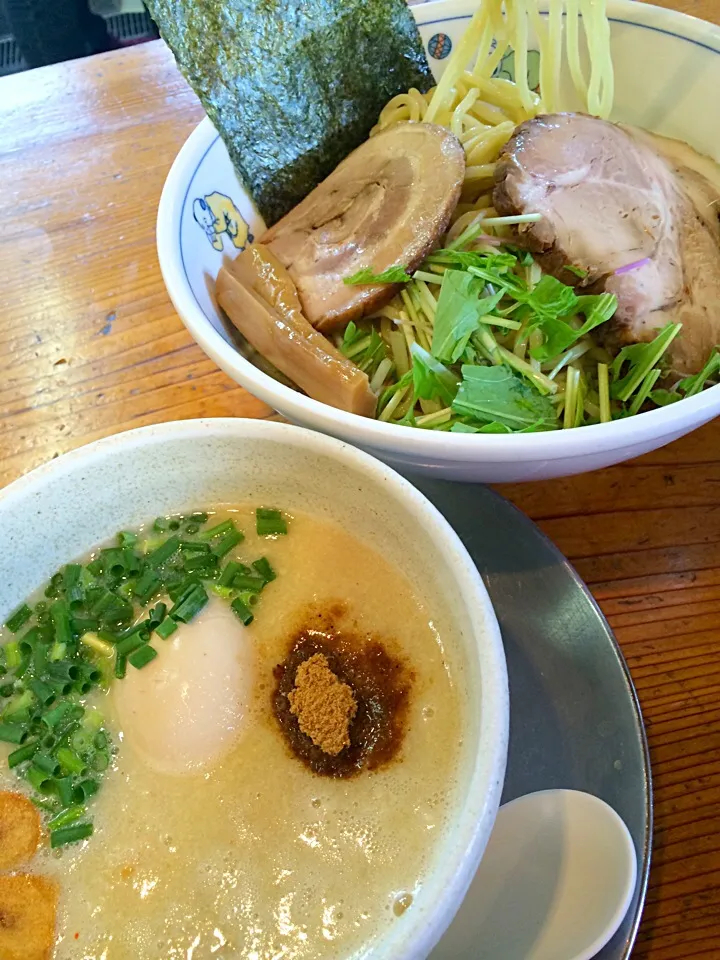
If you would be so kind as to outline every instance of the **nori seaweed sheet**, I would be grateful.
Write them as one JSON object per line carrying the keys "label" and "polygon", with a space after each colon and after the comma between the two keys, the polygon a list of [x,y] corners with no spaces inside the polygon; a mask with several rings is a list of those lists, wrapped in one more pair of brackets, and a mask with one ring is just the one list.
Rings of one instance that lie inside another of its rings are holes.
{"label": "nori seaweed sheet", "polygon": [[433,83],[415,22],[404,0],[147,0],[147,5],[179,65],[225,143],[234,164],[267,224],[272,225],[309,193],[366,137],[388,99],[414,86],[425,93]]}

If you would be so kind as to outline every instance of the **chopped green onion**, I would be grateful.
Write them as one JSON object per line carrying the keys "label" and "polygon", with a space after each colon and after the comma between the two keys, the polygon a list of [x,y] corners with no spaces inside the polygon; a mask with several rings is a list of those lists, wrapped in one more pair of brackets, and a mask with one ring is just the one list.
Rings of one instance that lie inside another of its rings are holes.
{"label": "chopped green onion", "polygon": [[147,602],[158,591],[162,585],[161,577],[152,569],[146,569],[139,579],[136,583],[133,591],[135,596],[143,603]]}
{"label": "chopped green onion", "polygon": [[15,633],[29,620],[32,615],[32,609],[26,604],[22,604],[5,622],[5,626],[13,633]]}
{"label": "chopped green onion", "polygon": [[149,627],[153,628],[160,624],[165,617],[167,610],[167,606],[164,602],[160,602],[150,611],[148,619],[149,619]]}
{"label": "chopped green onion", "polygon": [[56,752],[56,758],[64,772],[67,774],[82,775],[87,769],[85,762],[72,750],[68,747],[60,747]]}
{"label": "chopped green onion", "polygon": [[258,508],[256,511],[256,528],[258,536],[266,536],[287,534],[287,524],[279,510],[272,509]]}
{"label": "chopped green onion", "polygon": [[207,604],[209,599],[206,590],[201,584],[197,584],[186,595],[179,599],[171,610],[169,615],[174,619],[186,623],[190,622],[194,617]]}
{"label": "chopped green onion", "polygon": [[247,591],[251,593],[260,593],[266,585],[266,581],[261,576],[246,575],[241,573],[236,575],[233,581],[233,587],[239,590]]}
{"label": "chopped green onion", "polygon": [[87,633],[81,637],[81,643],[94,651],[104,657],[111,657],[115,651],[115,647],[110,643],[102,639],[96,633]]}
{"label": "chopped green onion", "polygon": [[42,714],[42,720],[50,730],[55,728],[72,713],[75,706],[68,701],[63,701],[51,709]]}
{"label": "chopped green onion", "polygon": [[157,651],[149,644],[145,644],[139,649],[129,655],[128,659],[131,665],[137,669],[141,669],[157,657]]}
{"label": "chopped green onion", "polygon": [[131,531],[120,531],[117,536],[118,543],[120,547],[134,547],[138,541],[138,534]]}
{"label": "chopped green onion", "polygon": [[18,641],[10,641],[4,645],[3,649],[7,665],[10,670],[13,670],[20,666],[22,658]]}
{"label": "chopped green onion", "polygon": [[209,541],[215,538],[215,537],[223,535],[231,531],[235,530],[235,524],[232,519],[228,519],[208,529],[203,531],[198,536],[199,541]]}
{"label": "chopped green onion", "polygon": [[170,617],[168,617],[161,622],[155,630],[156,634],[164,640],[169,638],[178,628],[177,623]]}
{"label": "chopped green onion", "polygon": [[48,664],[47,673],[48,678],[62,682],[74,682],[79,678],[80,674],[78,666],[73,662],[66,660],[60,660]]}
{"label": "chopped green onion", "polygon": [[34,694],[29,690],[25,690],[13,698],[5,707],[2,713],[2,717],[6,719],[12,716],[22,713],[34,704],[35,700]]}
{"label": "chopped green onion", "polygon": [[123,679],[126,675],[127,656],[118,653],[116,656],[114,674],[117,679]]}
{"label": "chopped green onion", "polygon": [[156,568],[164,563],[179,549],[180,541],[179,537],[175,536],[170,536],[166,541],[151,552],[147,558],[147,562],[150,567]]}
{"label": "chopped green onion", "polygon": [[0,741],[17,745],[23,744],[27,738],[29,731],[29,727],[27,724],[15,723],[0,723]]}
{"label": "chopped green onion", "polygon": [[54,778],[41,769],[31,764],[25,772],[25,777],[32,787],[39,793],[46,794],[53,792],[54,784]]}
{"label": "chopped green onion", "polygon": [[86,633],[93,633],[97,632],[99,624],[97,618],[87,617],[71,617],[71,629],[73,634],[80,637]]}
{"label": "chopped green onion", "polygon": [[37,740],[33,740],[24,744],[16,750],[10,753],[8,757],[8,767],[12,769],[20,765],[33,757],[38,748],[39,744]]}
{"label": "chopped green onion", "polygon": [[227,600],[234,596],[234,590],[228,586],[222,586],[218,584],[213,584],[209,587],[212,593],[221,598]]}
{"label": "chopped green onion", "polygon": [[148,642],[148,635],[142,631],[137,630],[116,644],[116,652],[118,656],[128,656],[143,646]]}
{"label": "chopped green onion", "polygon": [[212,553],[217,557],[221,558],[225,555],[244,539],[244,534],[236,530],[231,530],[220,538],[211,548]]}
{"label": "chopped green onion", "polygon": [[65,808],[70,807],[73,803],[74,794],[73,779],[72,777],[57,778],[55,783],[58,797],[62,806]]}
{"label": "chopped green onion", "polygon": [[276,579],[277,574],[275,572],[269,561],[264,557],[252,562],[252,565],[261,577],[268,583]]}
{"label": "chopped green onion", "polygon": [[249,625],[253,620],[254,616],[250,608],[242,599],[238,597],[231,603],[231,608],[245,626]]}
{"label": "chopped green onion", "polygon": [[242,572],[247,571],[247,568],[241,563],[234,561],[229,561],[223,569],[217,584],[220,587],[227,587],[231,585],[236,574]]}
{"label": "chopped green onion", "polygon": [[56,698],[56,691],[49,685],[43,681],[38,679],[31,679],[28,684],[29,687],[35,695],[42,706],[49,706]]}
{"label": "chopped green onion", "polygon": [[60,771],[60,766],[58,762],[55,758],[51,757],[46,754],[38,752],[33,756],[33,765],[47,775],[53,777],[57,777]]}
{"label": "chopped green onion", "polygon": [[90,823],[79,823],[51,831],[50,838],[51,848],[55,849],[61,846],[80,841],[91,836],[93,832],[93,825]]}
{"label": "chopped green onion", "polygon": [[66,601],[58,599],[51,604],[49,610],[50,615],[54,628],[55,643],[59,644],[63,644],[67,645],[72,643],[73,638],[70,626],[69,610]]}
{"label": "chopped green onion", "polygon": [[181,541],[180,548],[184,553],[210,553],[210,544],[207,542],[196,540],[198,541]]}
{"label": "chopped green onion", "polygon": [[73,799],[75,803],[83,803],[98,792],[99,786],[98,781],[94,779],[88,778],[80,781],[76,784],[73,790]]}
{"label": "chopped green onion", "polygon": [[86,813],[86,807],[79,805],[75,805],[67,807],[54,817],[47,822],[48,829],[52,831],[60,828],[65,827],[81,818]]}

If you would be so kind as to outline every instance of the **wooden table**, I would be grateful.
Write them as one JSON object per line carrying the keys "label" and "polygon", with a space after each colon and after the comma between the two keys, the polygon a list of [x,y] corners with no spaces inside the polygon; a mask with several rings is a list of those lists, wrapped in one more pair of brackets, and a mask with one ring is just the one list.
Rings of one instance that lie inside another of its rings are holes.
{"label": "wooden table", "polygon": [[[195,346],[173,310],[162,283],[155,252],[155,215],[162,184],[175,154],[203,113],[162,44],[158,42],[0,80],[0,483],[7,483],[48,459],[101,436],[148,423],[204,416],[267,417],[272,411],[230,380]],[[720,475],[720,424],[719,420],[691,436],[640,460],[580,477],[500,488],[534,519],[578,568],[610,620],[633,672],[648,728],[654,768],[656,831],[650,891],[635,956],[660,960],[720,957]],[[720,0],[674,0],[684,11],[720,22]]]}

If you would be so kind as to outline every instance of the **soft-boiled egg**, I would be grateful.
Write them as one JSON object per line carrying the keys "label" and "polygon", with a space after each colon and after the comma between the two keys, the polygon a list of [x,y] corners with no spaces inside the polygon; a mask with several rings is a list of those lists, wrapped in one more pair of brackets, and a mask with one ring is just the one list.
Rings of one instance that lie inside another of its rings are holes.
{"label": "soft-boiled egg", "polygon": [[128,666],[126,677],[113,685],[112,692],[126,747],[136,750],[152,768],[162,773],[179,774],[199,771],[218,762],[236,743],[250,703],[254,670],[253,656],[246,631],[226,602],[213,597],[205,609],[189,624],[180,624],[178,630],[166,641],[156,638],[152,641],[159,655],[140,671]]}

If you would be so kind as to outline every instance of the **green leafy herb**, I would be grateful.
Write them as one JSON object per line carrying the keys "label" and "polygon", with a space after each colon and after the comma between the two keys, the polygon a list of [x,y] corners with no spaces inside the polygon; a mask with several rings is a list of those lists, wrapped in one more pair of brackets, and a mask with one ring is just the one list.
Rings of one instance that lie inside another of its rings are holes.
{"label": "green leafy herb", "polygon": [[267,224],[274,223],[295,206],[353,150],[366,139],[382,108],[392,97],[414,87],[425,93],[433,82],[413,16],[403,0],[309,0],[292,4],[246,0],[148,0],[148,7],[178,63],[226,145],[231,158]]}
{"label": "green leafy herb", "polygon": [[697,374],[686,378],[680,381],[677,385],[677,389],[687,397],[693,396],[702,391],[706,382],[720,373],[720,350],[716,347],[711,354],[701,371]]}
{"label": "green leafy herb", "polygon": [[546,273],[532,290],[518,292],[513,294],[521,302],[526,303],[540,320],[552,319],[569,315],[577,310],[578,298],[573,289]]}
{"label": "green leafy herb", "polygon": [[543,334],[543,343],[531,349],[530,353],[533,358],[542,361],[550,360],[558,356],[596,327],[607,321],[614,314],[617,307],[617,298],[613,295],[606,293],[594,296],[575,297],[574,312],[585,314],[585,322],[578,328],[574,328],[565,317],[548,314],[540,317],[533,327],[540,329]]}
{"label": "green leafy herb", "polygon": [[457,376],[439,361],[415,342],[411,347],[413,388],[416,397],[427,400],[438,399],[447,407],[451,404],[456,394],[459,383]]}
{"label": "green leafy herb", "polygon": [[483,367],[464,365],[462,369],[463,379],[452,405],[453,411],[462,416],[489,423],[502,425],[514,431],[528,427],[550,429],[558,426],[554,407],[549,398],[541,395],[524,381],[504,366]]}
{"label": "green leafy herb", "polygon": [[[623,348],[616,357],[610,367],[610,373],[613,380],[610,392],[612,397],[623,402],[627,401],[643,382],[648,374],[659,362],[675,338],[680,332],[682,324],[668,323],[651,342],[633,344]],[[622,369],[628,370],[621,378]]]}
{"label": "green leafy herb", "polygon": [[353,353],[352,348],[361,340],[366,336],[365,332],[359,329],[354,321],[350,321],[345,329],[340,347],[341,352],[347,356]]}
{"label": "green leafy herb", "polygon": [[484,287],[484,283],[465,271],[449,270],[444,273],[435,319],[431,353],[438,359],[447,363],[454,363],[463,355],[473,333],[477,330],[480,319],[494,309],[502,296],[502,290],[489,297],[480,298]]}
{"label": "green leafy herb", "polygon": [[410,282],[412,278],[407,272],[405,267],[401,265],[396,265],[376,274],[372,268],[363,268],[351,276],[344,279],[344,283],[348,285],[371,284],[388,284],[405,283]]}
{"label": "green leafy herb", "polygon": [[658,406],[667,406],[684,398],[679,393],[674,390],[670,390],[663,388],[659,388],[650,392],[649,399]]}

